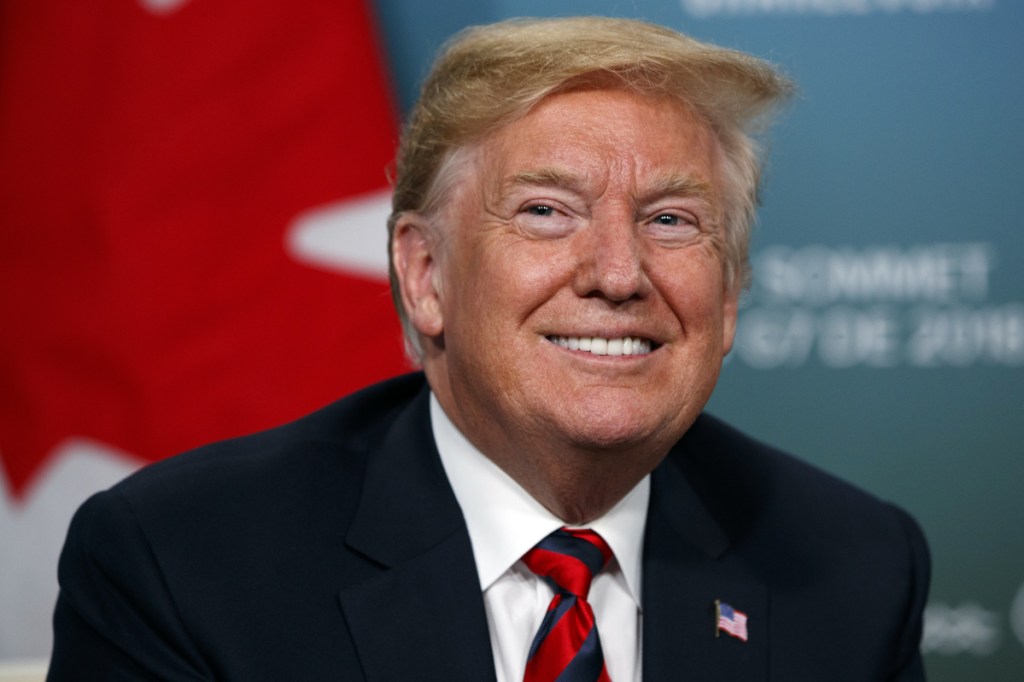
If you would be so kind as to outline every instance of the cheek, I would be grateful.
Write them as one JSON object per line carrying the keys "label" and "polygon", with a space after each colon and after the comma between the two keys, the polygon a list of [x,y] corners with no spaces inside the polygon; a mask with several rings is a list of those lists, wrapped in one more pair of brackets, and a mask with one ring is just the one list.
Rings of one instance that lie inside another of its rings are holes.
{"label": "cheek", "polygon": [[728,334],[729,324],[728,306],[723,287],[723,273],[716,255],[702,255],[696,258],[677,259],[654,271],[651,278],[687,334],[700,332]]}
{"label": "cheek", "polygon": [[524,240],[512,243],[496,244],[472,254],[473,264],[471,277],[461,281],[468,283],[462,287],[464,295],[473,296],[489,316],[511,319],[522,316],[552,297],[569,281],[573,267],[571,254],[557,244]]}

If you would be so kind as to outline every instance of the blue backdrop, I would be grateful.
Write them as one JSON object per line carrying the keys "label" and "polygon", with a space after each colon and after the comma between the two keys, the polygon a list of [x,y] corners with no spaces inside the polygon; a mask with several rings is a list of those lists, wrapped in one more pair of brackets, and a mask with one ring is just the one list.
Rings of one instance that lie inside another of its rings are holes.
{"label": "blue backdrop", "polygon": [[797,81],[802,91],[772,133],[761,217],[753,253],[756,283],[744,301],[737,343],[709,409],[739,426],[906,507],[919,519],[932,543],[934,574],[924,645],[931,680],[1024,680],[1024,301],[1024,242],[1021,231],[1024,86],[1024,4],[993,0],[565,0],[453,0],[424,3],[413,0],[375,0],[399,103],[406,112],[438,47],[450,34],[466,25],[525,15],[601,14],[644,18],[772,60]]}

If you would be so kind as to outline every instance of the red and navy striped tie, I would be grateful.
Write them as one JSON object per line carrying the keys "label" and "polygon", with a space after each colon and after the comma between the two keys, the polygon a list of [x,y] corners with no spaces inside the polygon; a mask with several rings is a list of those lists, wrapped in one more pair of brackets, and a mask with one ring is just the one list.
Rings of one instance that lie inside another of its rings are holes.
{"label": "red and navy striped tie", "polygon": [[523,557],[524,563],[536,574],[546,579],[556,592],[531,647],[523,682],[611,682],[605,667],[597,628],[592,609],[586,600],[592,579],[608,562],[612,553],[606,542],[594,531],[562,528],[547,536]]}

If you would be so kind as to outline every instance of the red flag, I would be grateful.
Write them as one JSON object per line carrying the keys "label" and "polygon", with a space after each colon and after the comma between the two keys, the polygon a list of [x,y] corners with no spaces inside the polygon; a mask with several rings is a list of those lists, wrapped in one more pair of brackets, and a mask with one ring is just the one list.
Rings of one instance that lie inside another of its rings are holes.
{"label": "red flag", "polygon": [[[368,276],[317,267],[289,252],[295,222],[322,206],[382,189],[395,140],[395,122],[369,17],[362,0],[55,0],[0,3],[0,456],[11,490],[21,493],[57,443],[72,435],[96,439],[151,460],[212,440],[256,430],[296,417],[362,385],[404,370],[400,336],[383,275]],[[366,238],[384,244],[382,219]]]}

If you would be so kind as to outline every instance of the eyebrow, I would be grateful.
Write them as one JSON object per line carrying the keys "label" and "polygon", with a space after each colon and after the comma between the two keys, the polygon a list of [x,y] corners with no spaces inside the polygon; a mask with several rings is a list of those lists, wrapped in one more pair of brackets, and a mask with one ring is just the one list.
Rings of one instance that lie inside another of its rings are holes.
{"label": "eyebrow", "polygon": [[512,176],[503,183],[502,190],[502,195],[508,195],[515,187],[526,186],[549,187],[553,186],[567,189],[576,193],[582,193],[586,184],[585,179],[582,175],[562,169],[550,167],[522,171]]}
{"label": "eyebrow", "polygon": [[642,203],[649,203],[663,197],[694,197],[711,207],[717,194],[712,183],[688,175],[668,174],[656,179],[640,198]]}

